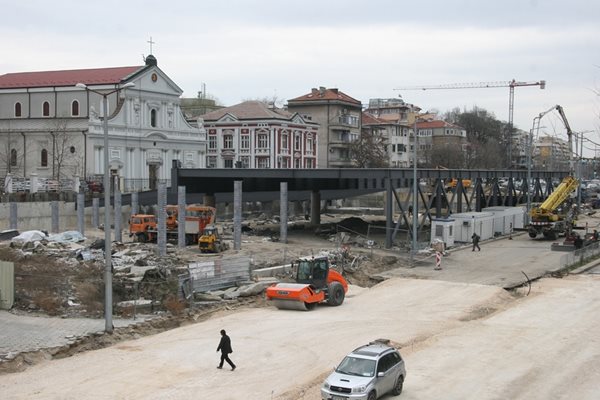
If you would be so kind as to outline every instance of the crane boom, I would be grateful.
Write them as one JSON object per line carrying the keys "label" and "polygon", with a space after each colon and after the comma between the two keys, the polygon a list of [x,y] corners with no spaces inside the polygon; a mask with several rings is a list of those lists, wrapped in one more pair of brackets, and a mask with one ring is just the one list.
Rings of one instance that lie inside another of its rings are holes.
{"label": "crane boom", "polygon": [[510,81],[475,82],[471,83],[456,83],[436,85],[431,85],[409,86],[396,88],[393,90],[423,90],[446,89],[459,89],[482,88],[488,88],[509,87],[513,88],[519,86],[540,86],[540,89],[545,89],[546,80],[542,80],[534,82],[519,82],[514,79]]}
{"label": "crane boom", "polygon": [[542,89],[545,89],[546,81],[542,80],[534,82],[520,82],[513,79],[510,81],[478,82],[474,83],[458,83],[437,85],[421,86],[411,86],[396,88],[393,90],[423,90],[446,89],[460,89],[483,88],[488,88],[509,87],[509,106],[508,127],[508,131],[506,136],[509,168],[512,167],[512,140],[513,122],[514,100],[514,88],[524,86],[538,86]]}

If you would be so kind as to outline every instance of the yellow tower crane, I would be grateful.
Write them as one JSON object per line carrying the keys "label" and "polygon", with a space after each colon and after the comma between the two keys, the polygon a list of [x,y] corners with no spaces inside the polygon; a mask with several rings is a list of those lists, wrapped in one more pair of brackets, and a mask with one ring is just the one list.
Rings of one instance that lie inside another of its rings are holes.
{"label": "yellow tower crane", "polygon": [[512,167],[512,139],[513,123],[514,101],[514,91],[515,87],[530,86],[538,86],[542,89],[545,89],[546,81],[542,80],[534,82],[523,82],[514,80],[508,81],[480,82],[472,83],[460,83],[424,86],[411,86],[396,88],[393,90],[424,90],[447,89],[461,89],[484,88],[490,88],[509,87],[509,111],[507,139],[508,156],[509,168]]}

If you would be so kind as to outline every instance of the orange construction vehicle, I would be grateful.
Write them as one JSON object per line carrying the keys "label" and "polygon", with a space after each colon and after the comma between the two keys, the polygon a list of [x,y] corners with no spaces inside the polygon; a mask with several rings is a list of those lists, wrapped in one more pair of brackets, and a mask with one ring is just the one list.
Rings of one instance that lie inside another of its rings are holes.
{"label": "orange construction vehicle", "polygon": [[156,241],[157,223],[155,215],[141,214],[132,215],[129,221],[129,236],[134,236],[134,240],[138,242],[152,242]]}
{"label": "orange construction vehicle", "polygon": [[[214,223],[216,215],[216,209],[212,207],[195,204],[186,206],[185,229],[186,244],[188,245],[197,243],[206,226]],[[155,242],[157,238],[157,219],[155,215],[139,214],[135,214],[130,219],[130,236],[135,236],[136,241],[141,242]],[[166,227],[167,239],[176,239],[178,235],[178,205],[167,205],[166,210]]]}
{"label": "orange construction vehicle", "polygon": [[275,306],[280,309],[311,310],[319,303],[325,302],[332,306],[340,306],[343,302],[348,288],[348,284],[344,277],[338,272],[330,268],[329,259],[325,256],[319,256],[315,257],[308,257],[300,259],[292,265],[292,271],[295,271],[295,282],[291,283],[278,283],[267,288],[266,293],[266,299],[272,301]]}

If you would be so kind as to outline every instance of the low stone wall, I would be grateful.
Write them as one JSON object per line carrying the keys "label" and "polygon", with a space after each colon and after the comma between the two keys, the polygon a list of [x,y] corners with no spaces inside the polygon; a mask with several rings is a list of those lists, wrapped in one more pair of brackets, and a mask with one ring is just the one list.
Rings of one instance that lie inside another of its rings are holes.
{"label": "low stone wall", "polygon": [[[21,202],[17,203],[17,230],[21,232],[29,230],[42,230],[51,232],[52,226],[52,220],[51,201],[44,202]],[[74,202],[68,202],[58,201],[59,219],[59,231],[78,230],[77,213]],[[6,230],[11,229],[10,224],[10,203],[1,202],[0,205],[0,230]],[[86,207],[84,214],[85,222],[85,227],[89,229],[95,229],[96,227],[92,225],[92,207]],[[122,206],[122,228],[127,230],[130,211],[130,206]],[[104,217],[104,208],[100,206],[99,213],[99,223],[103,225]],[[111,219],[114,224],[114,214]]]}

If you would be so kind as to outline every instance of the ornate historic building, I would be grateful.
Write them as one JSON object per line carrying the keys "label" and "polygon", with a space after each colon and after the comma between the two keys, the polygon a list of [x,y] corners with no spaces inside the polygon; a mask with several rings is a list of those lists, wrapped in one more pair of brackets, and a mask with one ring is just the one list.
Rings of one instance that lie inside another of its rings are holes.
{"label": "ornate historic building", "polygon": [[317,168],[319,125],[313,122],[308,121],[298,114],[293,114],[275,107],[271,107],[261,101],[247,101],[236,105],[211,112],[202,116],[207,133],[207,140],[206,167],[213,168]]}
{"label": "ornate historic building", "polygon": [[55,179],[104,174],[104,152],[103,99],[106,95],[108,106],[109,169],[111,175],[120,177],[127,190],[153,188],[158,179],[170,179],[170,170],[173,160],[180,160],[182,167],[195,168],[205,167],[206,138],[203,130],[191,126],[183,117],[180,107],[180,97],[183,91],[158,67],[156,57],[149,55],[141,66],[37,72],[22,72],[0,75],[0,176],[9,173],[16,176],[28,177],[32,174]]}

